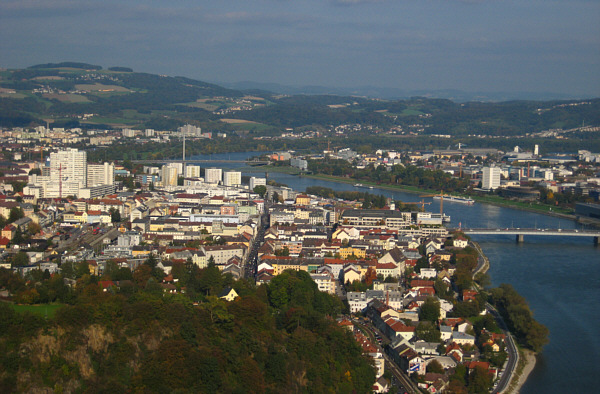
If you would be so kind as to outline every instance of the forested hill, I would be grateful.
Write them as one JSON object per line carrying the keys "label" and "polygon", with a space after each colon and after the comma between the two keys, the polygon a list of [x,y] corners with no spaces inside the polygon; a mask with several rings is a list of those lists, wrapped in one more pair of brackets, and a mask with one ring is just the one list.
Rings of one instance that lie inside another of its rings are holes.
{"label": "forested hill", "polygon": [[392,130],[409,134],[443,134],[456,136],[479,135],[502,136],[519,136],[552,129],[574,129],[584,125],[600,127],[600,99],[549,101],[474,102],[458,103],[450,100],[418,97],[404,100],[384,100],[373,98],[333,95],[286,95],[260,90],[236,90],[184,77],[174,77],[135,72],[131,68],[120,66],[109,67],[75,62],[41,64],[24,69],[0,70],[0,127],[30,127],[45,124],[47,119],[56,127],[113,128],[128,127],[142,129],[174,130],[182,124],[189,123],[200,126],[207,131],[242,131],[256,134],[277,133],[285,129],[330,131],[339,125],[361,125],[358,129],[365,133],[386,132]]}
{"label": "forested hill", "polygon": [[[11,289],[19,301],[56,302],[66,303],[48,321],[37,315],[15,311],[7,302],[0,302],[0,392],[101,392],[258,393],[311,392],[368,393],[375,378],[374,370],[349,332],[339,327],[333,319],[342,306],[337,298],[320,291],[306,272],[287,271],[273,279],[270,285],[256,288],[243,281],[233,282],[230,277],[223,277],[215,266],[187,271],[181,267],[173,269],[188,290],[185,294],[164,294],[149,265],[145,263],[132,274],[117,269],[106,277],[130,277],[112,287],[85,274],[78,277],[76,289],[68,288],[60,275],[40,279],[33,287],[7,270],[0,269],[0,287]],[[230,284],[241,296],[229,303],[214,295]],[[85,268],[75,267],[75,272],[85,272]]]}

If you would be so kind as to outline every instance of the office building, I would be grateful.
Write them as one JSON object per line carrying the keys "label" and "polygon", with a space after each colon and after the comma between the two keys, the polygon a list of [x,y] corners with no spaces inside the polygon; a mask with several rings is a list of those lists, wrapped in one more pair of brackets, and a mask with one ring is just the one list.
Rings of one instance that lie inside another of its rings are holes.
{"label": "office building", "polygon": [[483,169],[482,184],[482,188],[486,190],[492,190],[500,187],[501,171],[500,167],[484,167]]}

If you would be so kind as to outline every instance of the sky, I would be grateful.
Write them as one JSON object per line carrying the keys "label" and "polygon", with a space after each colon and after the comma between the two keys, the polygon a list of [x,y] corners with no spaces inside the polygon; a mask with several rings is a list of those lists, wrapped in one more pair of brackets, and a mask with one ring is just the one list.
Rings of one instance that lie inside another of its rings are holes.
{"label": "sky", "polygon": [[137,71],[188,77],[210,82],[254,81],[298,86],[311,85],[346,88],[369,86],[416,90],[454,89],[473,92],[550,92],[600,98],[600,0],[326,0],[119,0],[1,0],[0,5],[0,67],[19,68],[47,62],[76,61],[109,66],[128,66]]}

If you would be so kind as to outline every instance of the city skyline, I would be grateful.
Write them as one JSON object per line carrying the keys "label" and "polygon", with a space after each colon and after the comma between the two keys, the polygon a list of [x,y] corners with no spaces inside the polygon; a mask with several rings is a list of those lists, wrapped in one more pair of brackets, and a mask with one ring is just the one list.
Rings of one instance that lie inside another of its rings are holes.
{"label": "city skyline", "polygon": [[260,0],[252,3],[236,1],[213,3],[182,0],[166,5],[153,1],[136,1],[128,3],[60,0],[56,1],[29,0],[22,2],[11,1],[0,4],[0,31],[5,39],[0,46],[3,57],[1,66],[13,68],[48,62],[79,61],[109,66],[128,66],[137,71],[184,76],[212,82],[229,82],[252,81],[296,86],[313,85],[347,88],[369,86],[411,90],[429,90],[452,89],[486,92],[551,92],[592,97],[600,94],[600,28],[597,22],[600,12],[600,3],[586,0],[545,2],[534,0],[522,2],[510,1],[461,0],[443,1],[342,0],[293,2],[278,0]]}

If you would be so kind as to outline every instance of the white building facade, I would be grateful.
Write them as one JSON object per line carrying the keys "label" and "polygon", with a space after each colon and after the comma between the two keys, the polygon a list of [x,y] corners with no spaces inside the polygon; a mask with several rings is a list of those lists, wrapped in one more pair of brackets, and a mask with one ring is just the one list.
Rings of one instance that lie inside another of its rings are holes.
{"label": "white building facade", "polygon": [[482,176],[482,188],[488,190],[492,190],[500,187],[501,171],[500,167],[484,167],[482,171],[483,175]]}
{"label": "white building facade", "polygon": [[266,186],[266,178],[263,178],[251,177],[249,183],[250,186],[250,190],[252,190],[257,186],[261,185]]}
{"label": "white building facade", "polygon": [[225,186],[237,186],[241,185],[241,172],[237,171],[225,171],[223,175],[223,182]]}
{"label": "white building facade", "polygon": [[216,184],[222,181],[222,169],[216,168],[207,168],[205,171],[205,182],[208,183]]}

